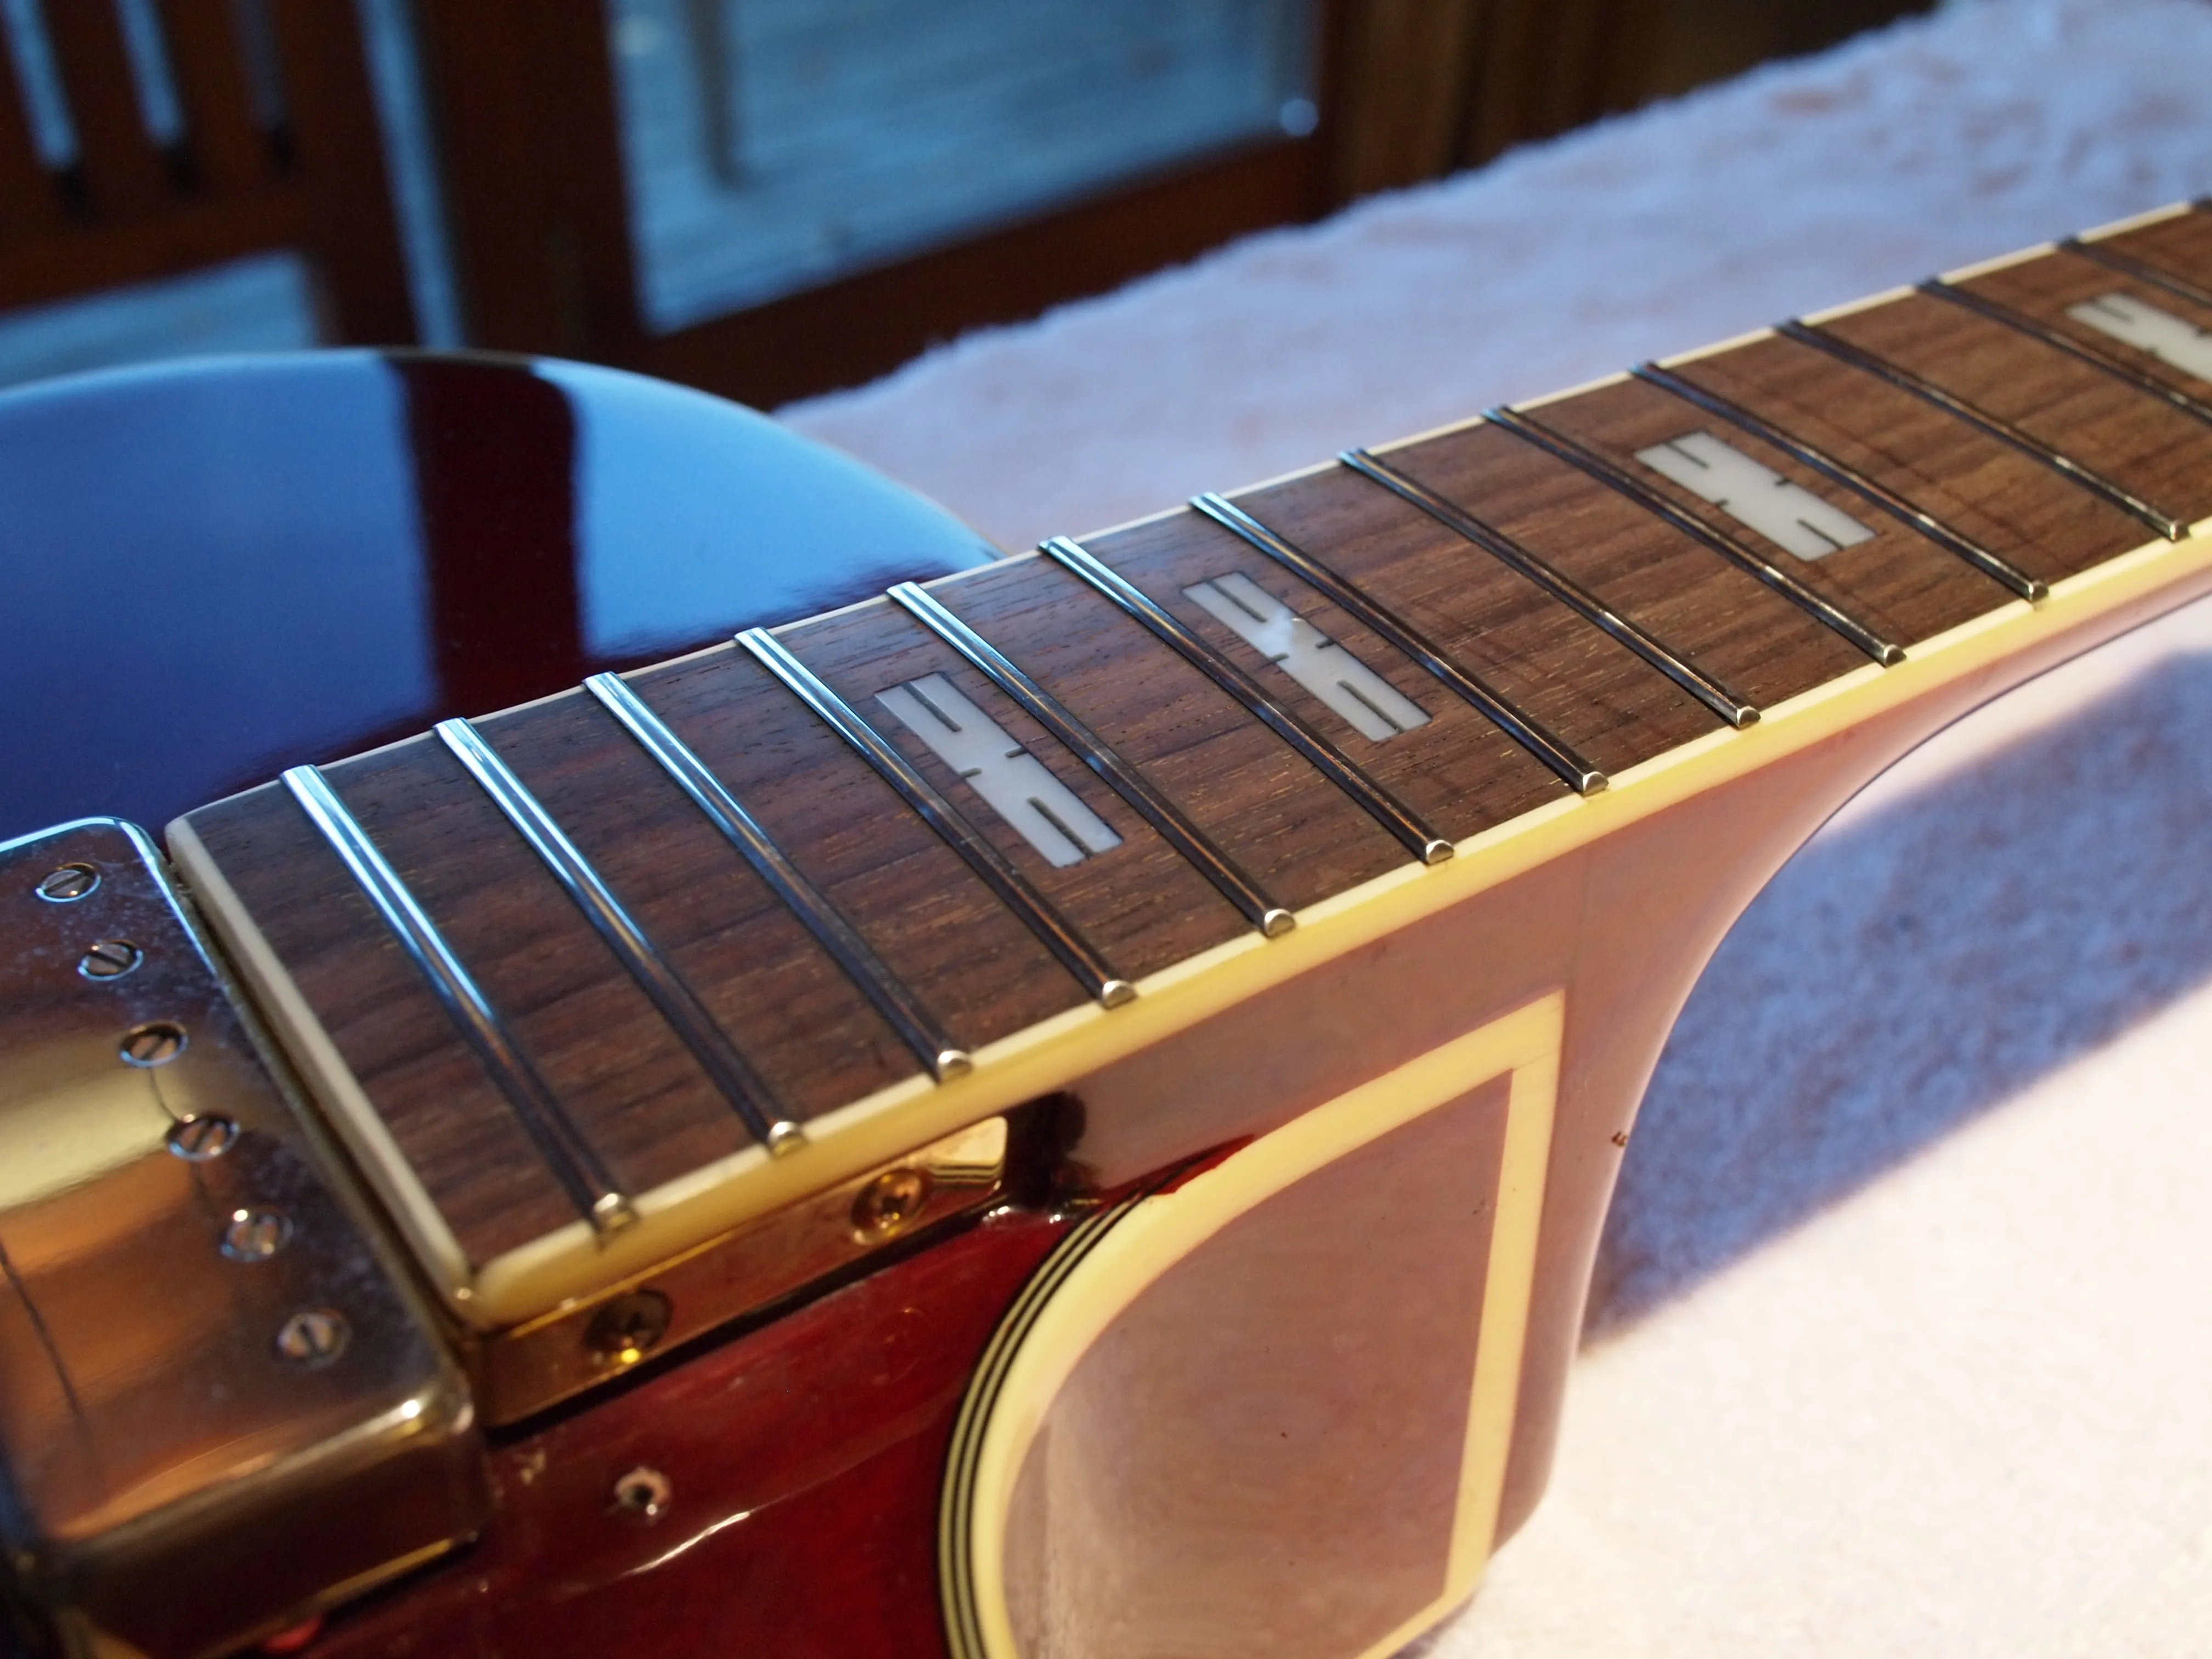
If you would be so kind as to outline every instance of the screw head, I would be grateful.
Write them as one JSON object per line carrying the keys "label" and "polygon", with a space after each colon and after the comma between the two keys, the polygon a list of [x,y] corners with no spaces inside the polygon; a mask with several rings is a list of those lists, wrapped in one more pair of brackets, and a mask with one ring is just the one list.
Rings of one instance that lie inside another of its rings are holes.
{"label": "screw head", "polygon": [[107,981],[119,978],[131,973],[143,963],[144,952],[131,941],[118,939],[100,939],[91,945],[78,960],[77,971],[84,978],[94,981]]}
{"label": "screw head", "polygon": [[672,1484],[662,1472],[650,1467],[639,1466],[622,1475],[613,1486],[613,1504],[617,1511],[645,1522],[656,1521],[673,1500]]}
{"label": "screw head", "polygon": [[95,866],[82,863],[70,863],[51,871],[37,883],[33,890],[37,896],[46,902],[57,903],[72,902],[88,896],[100,885],[101,877]]}
{"label": "screw head", "polygon": [[230,1150],[240,1131],[234,1120],[216,1115],[185,1118],[173,1124],[167,1135],[167,1144],[172,1154],[190,1162],[204,1162],[220,1157]]}
{"label": "screw head", "polygon": [[301,1310],[291,1315],[280,1328],[276,1340],[276,1349],[282,1358],[305,1369],[319,1369],[331,1364],[344,1352],[350,1337],[349,1326],[343,1315],[333,1310],[322,1308]]}
{"label": "screw head", "polygon": [[231,1260],[251,1262],[266,1260],[276,1255],[289,1243],[293,1231],[291,1221],[280,1211],[264,1208],[240,1208],[234,1211],[226,1224],[219,1243],[222,1253]]}
{"label": "screw head", "polygon": [[188,1036],[182,1026],[172,1021],[154,1021],[135,1027],[125,1036],[118,1053],[125,1064],[142,1068],[151,1068],[170,1063],[185,1050]]}
{"label": "screw head", "polygon": [[642,1289],[615,1296],[599,1308],[586,1328],[584,1340],[588,1352],[599,1364],[618,1368],[635,1364],[661,1340],[669,1328],[673,1308],[668,1297],[659,1291]]}
{"label": "screw head", "polygon": [[860,1190],[854,1201],[850,1217],[856,1233],[864,1243],[890,1237],[911,1221],[924,1207],[932,1189],[932,1179],[925,1170],[902,1166],[879,1174]]}

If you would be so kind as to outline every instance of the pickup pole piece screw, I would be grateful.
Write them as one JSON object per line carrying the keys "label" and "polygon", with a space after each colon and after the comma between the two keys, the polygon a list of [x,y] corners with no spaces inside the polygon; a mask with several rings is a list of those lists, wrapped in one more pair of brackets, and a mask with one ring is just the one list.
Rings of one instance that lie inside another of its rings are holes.
{"label": "pickup pole piece screw", "polygon": [[184,1051],[187,1039],[185,1029],[173,1021],[155,1021],[136,1027],[126,1035],[119,1049],[119,1057],[128,1065],[148,1069],[169,1063]]}
{"label": "pickup pole piece screw", "polygon": [[343,1315],[330,1309],[310,1309],[294,1313],[280,1328],[275,1345],[281,1357],[306,1369],[317,1369],[332,1363],[343,1352],[349,1339],[349,1328]]}
{"label": "pickup pole piece screw", "polygon": [[585,1346],[596,1361],[607,1367],[620,1368],[635,1364],[664,1338],[671,1322],[672,1305],[667,1296],[649,1288],[626,1292],[609,1299],[592,1317],[585,1331]]}
{"label": "pickup pole piece screw", "polygon": [[133,971],[143,961],[143,951],[133,943],[120,939],[100,939],[91,945],[79,959],[77,972],[88,980],[106,981],[119,978]]}
{"label": "pickup pole piece screw", "polygon": [[292,1236],[292,1224],[283,1212],[271,1209],[240,1208],[232,1212],[222,1232],[220,1248],[223,1255],[238,1261],[259,1261],[273,1257],[288,1244]]}
{"label": "pickup pole piece screw", "polygon": [[638,1466],[620,1477],[615,1484],[612,1498],[617,1510],[646,1522],[656,1521],[672,1502],[673,1486],[663,1472],[647,1466]]}
{"label": "pickup pole piece screw", "polygon": [[58,867],[43,877],[34,888],[37,896],[49,902],[61,903],[74,902],[88,896],[100,885],[101,878],[99,872],[92,866],[82,863],[71,863]]}
{"label": "pickup pole piece screw", "polygon": [[902,1165],[880,1174],[869,1182],[856,1195],[851,1212],[854,1228],[863,1243],[884,1238],[899,1230],[920,1212],[929,1197],[932,1182],[926,1170]]}
{"label": "pickup pole piece screw", "polygon": [[213,1115],[187,1117],[174,1123],[167,1135],[167,1145],[173,1154],[191,1162],[204,1162],[222,1156],[234,1144],[239,1133],[238,1125],[230,1118]]}

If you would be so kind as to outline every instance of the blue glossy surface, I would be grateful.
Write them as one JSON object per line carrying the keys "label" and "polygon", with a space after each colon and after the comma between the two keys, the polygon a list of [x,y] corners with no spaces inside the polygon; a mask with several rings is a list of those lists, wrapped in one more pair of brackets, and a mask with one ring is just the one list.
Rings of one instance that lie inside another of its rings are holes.
{"label": "blue glossy surface", "polygon": [[153,824],[299,761],[324,760],[425,726],[496,685],[499,703],[560,690],[593,669],[629,665],[854,600],[899,579],[923,578],[986,561],[988,544],[939,509],[862,467],[735,404],[615,371],[565,363],[347,352],[206,361],[77,377],[0,394],[0,839],[90,812]]}

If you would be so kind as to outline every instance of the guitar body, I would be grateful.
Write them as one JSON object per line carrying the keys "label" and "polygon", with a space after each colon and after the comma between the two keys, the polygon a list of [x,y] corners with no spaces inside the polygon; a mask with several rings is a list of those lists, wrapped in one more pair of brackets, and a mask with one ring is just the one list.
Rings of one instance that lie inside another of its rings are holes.
{"label": "guitar body", "polygon": [[[134,1492],[76,1500],[40,1433],[156,1418],[166,1351],[119,1376],[0,1329],[0,1455],[25,1502],[20,1591],[82,1652],[208,1655],[276,1635],[321,1655],[748,1651],[1024,1659],[1244,1654],[1383,1659],[1459,1605],[1542,1492],[1603,1215],[1664,1037],[1713,949],[1772,873],[1840,804],[1926,737],[2003,690],[2211,587],[2212,403],[2073,341],[1942,333],[1974,301],[2042,316],[2115,286],[2212,329],[2212,219],[2183,211],[1957,278],[1968,298],[1897,297],[1040,553],[1002,561],[935,509],[729,405],[575,365],[356,355],[104,376],[0,398],[0,473],[27,505],[9,533],[8,671],[100,689],[27,732],[0,802],[16,920],[97,929],[106,894],[168,877],[91,816],[161,818],[210,988],[243,1012],[229,1058],[292,1105],[243,1129],[307,1147],[414,1330],[416,1413],[453,1475],[319,1590],[194,1598],[191,1505],[149,1506],[127,1547],[92,1523]],[[106,1088],[115,1048],[159,1085],[109,1152],[0,1209],[22,1310],[178,1296],[230,1266],[143,1255],[118,1182],[168,1175],[216,1095],[198,1047],[69,986]],[[194,1443],[160,1472],[246,1518],[390,1501],[367,1474],[271,1483]],[[1793,525],[1694,487],[1682,456],[1792,495]],[[32,961],[0,999],[1,1022],[58,994]],[[0,1127],[63,1098],[0,1079]],[[343,1278],[285,1292],[341,1311]],[[158,587],[179,606],[85,605]]]}

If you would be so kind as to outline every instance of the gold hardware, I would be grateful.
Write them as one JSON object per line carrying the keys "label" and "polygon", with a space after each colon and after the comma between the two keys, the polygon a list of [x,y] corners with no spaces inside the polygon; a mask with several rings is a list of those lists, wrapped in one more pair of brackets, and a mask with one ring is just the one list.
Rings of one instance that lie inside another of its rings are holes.
{"label": "gold hardware", "polygon": [[893,1238],[988,1205],[1003,1188],[1009,1138],[1006,1120],[992,1117],[612,1284],[538,1320],[490,1336],[476,1352],[477,1404],[487,1424],[511,1424],[626,1370],[641,1359],[777,1301],[863,1258]]}
{"label": "gold hardware", "polygon": [[626,1368],[637,1363],[661,1340],[669,1328],[672,1310],[668,1297],[656,1290],[644,1289],[623,1293],[601,1305],[586,1327],[584,1340],[586,1349],[599,1364],[611,1368]]}
{"label": "gold hardware", "polygon": [[888,1238],[919,1213],[927,1200],[932,1182],[927,1171],[902,1165],[878,1175],[863,1187],[854,1200],[851,1213],[855,1236],[865,1243]]}
{"label": "gold hardware", "polygon": [[0,1547],[39,1570],[18,1586],[39,1614],[93,1652],[228,1652],[418,1564],[479,1529],[483,1514],[481,1449],[464,1379],[394,1264],[309,1136],[142,832],[111,820],[89,820],[0,846],[0,918],[15,950],[0,966],[0,1218],[10,1270],[0,1278],[0,1322],[40,1340],[0,1342],[0,1480],[9,1491]]}

